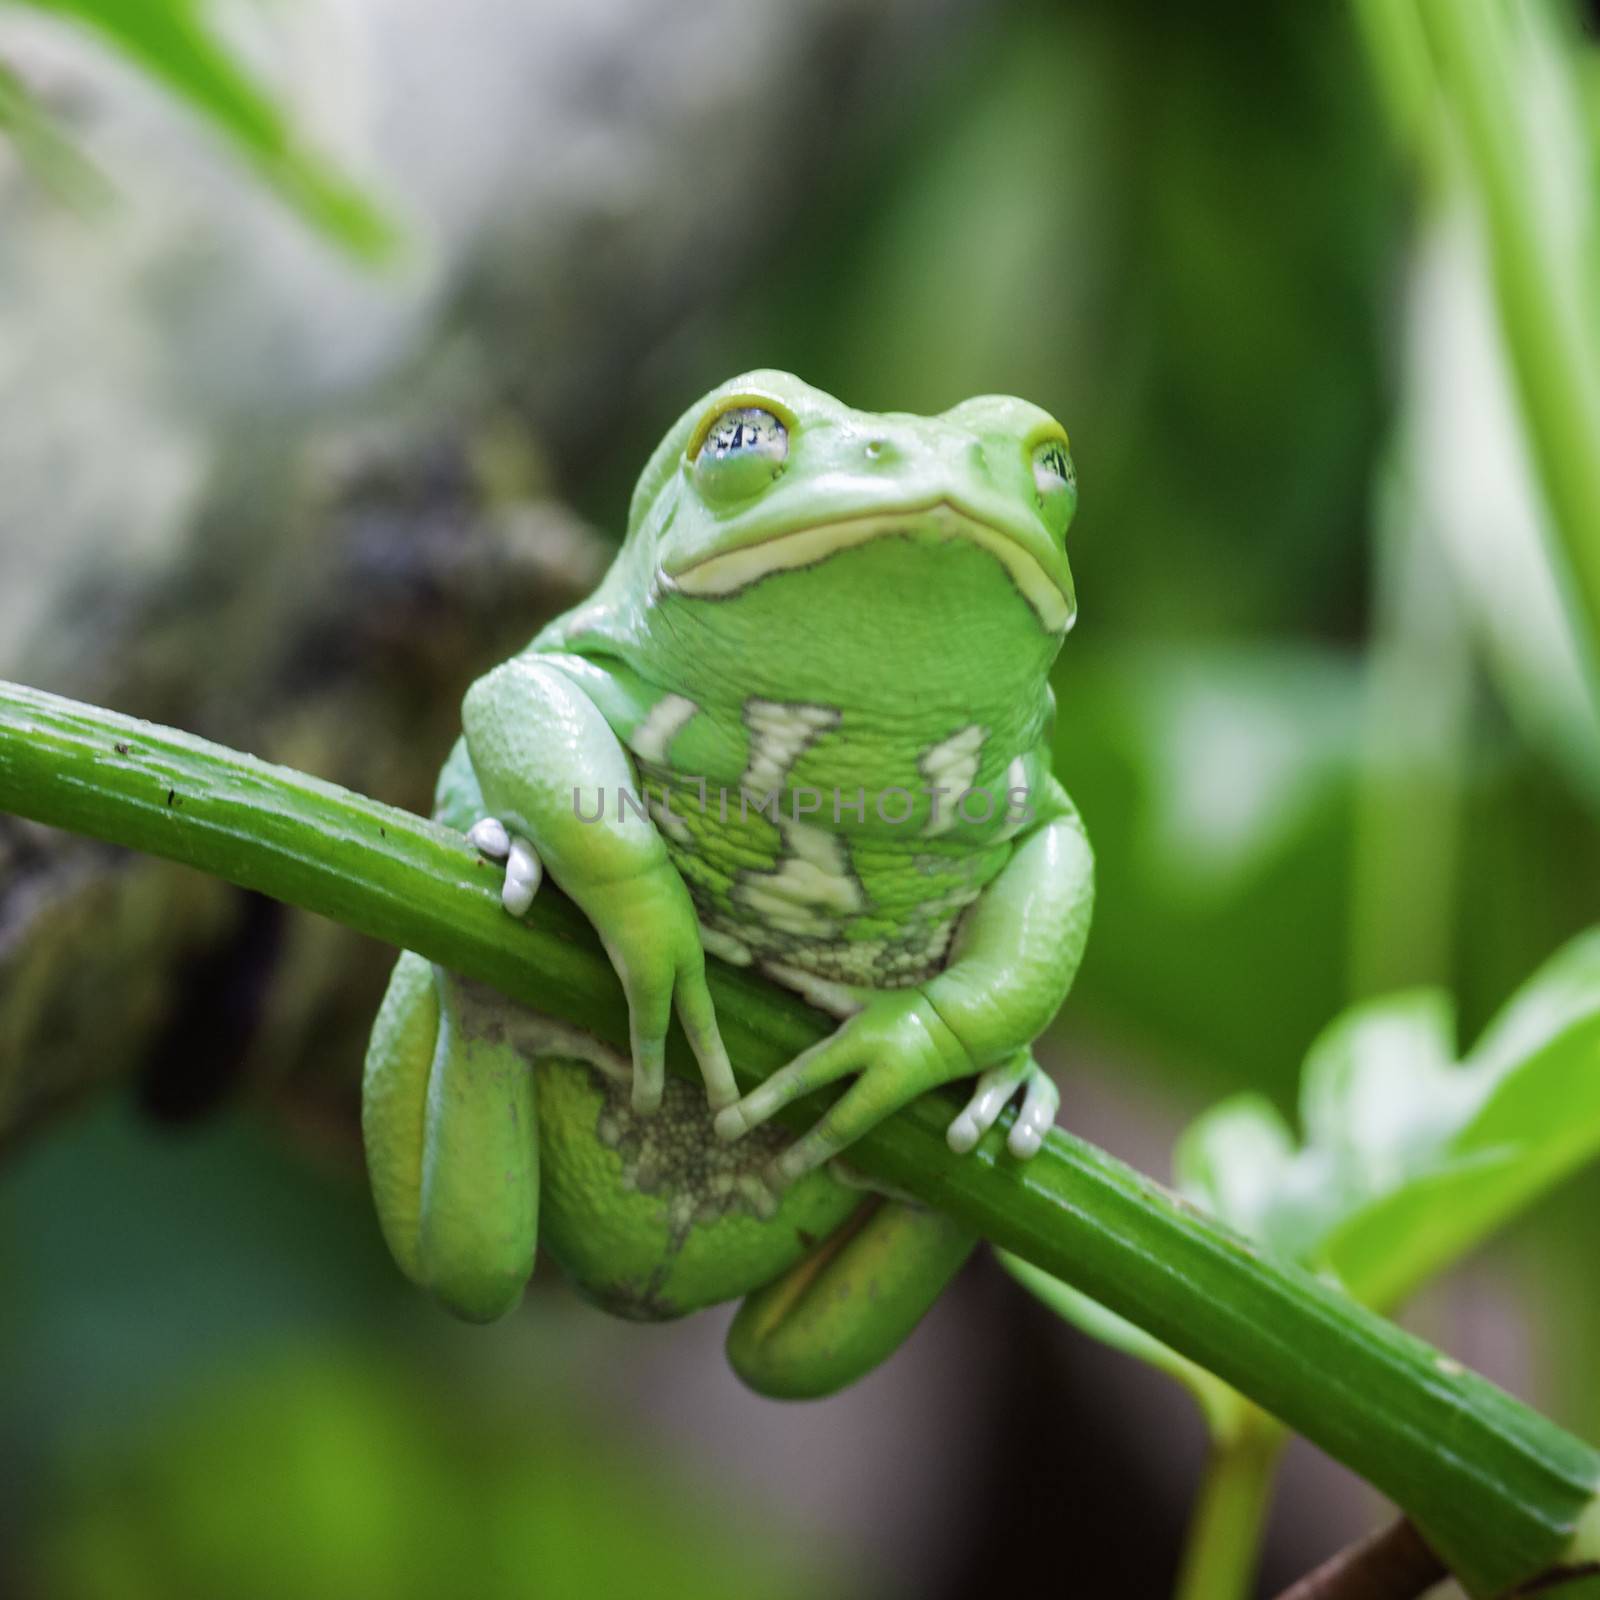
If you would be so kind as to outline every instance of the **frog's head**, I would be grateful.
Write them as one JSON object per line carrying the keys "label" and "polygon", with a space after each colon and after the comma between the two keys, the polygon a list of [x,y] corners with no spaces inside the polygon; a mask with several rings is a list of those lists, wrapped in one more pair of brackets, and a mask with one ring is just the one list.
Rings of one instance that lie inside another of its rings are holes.
{"label": "frog's head", "polygon": [[[685,414],[656,450],[635,491],[629,519],[629,544],[651,563],[662,590],[707,599],[730,596],[774,574],[808,567],[890,536],[913,536],[925,577],[940,548],[954,541],[978,547],[994,558],[996,578],[1021,594],[1046,632],[1060,637],[1075,619],[1075,596],[1064,540],[1076,506],[1076,484],[1065,431],[1047,412],[1017,398],[975,397],[935,417],[859,412],[784,372],[748,372],[720,386]],[[970,581],[971,566],[951,564],[952,580]]]}

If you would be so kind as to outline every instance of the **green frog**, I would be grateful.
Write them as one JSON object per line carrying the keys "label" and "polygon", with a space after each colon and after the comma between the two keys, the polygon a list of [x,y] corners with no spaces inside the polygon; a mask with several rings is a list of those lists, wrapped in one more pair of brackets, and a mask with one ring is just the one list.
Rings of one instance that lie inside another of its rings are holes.
{"label": "green frog", "polygon": [[[971,1150],[1015,1100],[1006,1143],[1012,1159],[1030,1159],[1054,1121],[1059,1096],[1029,1048],[1066,997],[1088,937],[1093,859],[1078,813],[1050,770],[1051,668],[1077,608],[1065,541],[1078,496],[1066,432],[1047,412],[1014,397],[975,397],[935,417],[856,411],[783,371],[736,376],[688,409],[653,453],[632,496],[626,539],[598,591],[469,688],[461,736],[439,778],[436,814],[504,867],[502,903],[521,917],[546,873],[594,925],[627,996],[628,1055],[404,952],[371,1035],[363,1095],[369,1169],[384,1233],[402,1270],[460,1316],[488,1322],[518,1303],[540,1242],[588,1297],[620,1316],[661,1319],[742,1297],[727,1343],[733,1369],[760,1393],[789,1397],[829,1394],[896,1349],[970,1253],[976,1238],[947,1217],[866,1188],[838,1158],[877,1122],[935,1086],[972,1080],[947,1137],[957,1151]],[[839,1019],[832,1034],[741,1096],[706,981],[706,955],[764,973]],[[792,1139],[771,1121],[779,1110],[830,1085],[843,1087],[806,1133]],[[694,1051],[704,1086],[665,1077],[663,1049],[674,1014]]]}

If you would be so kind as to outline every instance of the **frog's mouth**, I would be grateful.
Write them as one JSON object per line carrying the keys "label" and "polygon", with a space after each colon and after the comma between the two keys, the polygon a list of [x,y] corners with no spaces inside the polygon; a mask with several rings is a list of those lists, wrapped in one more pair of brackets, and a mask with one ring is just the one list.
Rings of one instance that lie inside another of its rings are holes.
{"label": "frog's mouth", "polygon": [[1017,534],[975,516],[946,499],[922,506],[831,520],[777,532],[694,559],[675,570],[664,564],[661,575],[666,586],[689,595],[711,598],[728,596],[771,574],[814,565],[843,550],[889,535],[925,532],[960,539],[989,551],[1000,563],[1048,632],[1064,632],[1075,619],[1076,605],[1072,590],[1052,577],[1039,558]]}

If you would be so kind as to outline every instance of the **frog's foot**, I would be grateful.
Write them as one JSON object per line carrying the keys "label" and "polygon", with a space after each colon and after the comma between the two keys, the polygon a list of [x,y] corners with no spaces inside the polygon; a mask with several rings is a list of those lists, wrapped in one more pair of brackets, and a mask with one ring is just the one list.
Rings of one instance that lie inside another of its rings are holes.
{"label": "frog's foot", "polygon": [[994,1124],[1003,1108],[1021,1090],[1023,1101],[1006,1141],[1013,1156],[1026,1160],[1036,1154],[1055,1119],[1060,1094],[1055,1084],[1035,1062],[1030,1049],[1024,1049],[980,1075],[973,1096],[947,1129],[947,1142],[953,1151],[964,1154],[972,1150],[986,1131]]}
{"label": "frog's foot", "polygon": [[622,986],[627,1003],[631,1055],[634,1069],[632,1107],[645,1115],[658,1109],[663,1100],[666,1044],[674,1013],[698,1062],[711,1109],[715,1112],[739,1099],[739,1091],[721,1036],[706,974],[706,961],[694,908],[687,886],[664,854],[649,867],[598,883],[567,885],[598,934]]}
{"label": "frog's foot", "polygon": [[534,847],[526,840],[513,834],[495,817],[483,817],[466,832],[469,841],[485,858],[506,864],[501,894],[502,904],[509,914],[520,917],[529,909],[542,878],[542,866]]}
{"label": "frog's foot", "polygon": [[802,1053],[739,1100],[718,1112],[713,1123],[718,1137],[732,1142],[764,1123],[784,1107],[849,1075],[857,1080],[826,1111],[818,1122],[770,1163],[767,1175],[781,1189],[839,1154],[890,1114],[936,1085],[969,1075],[973,1069],[965,1048],[919,991],[908,989],[879,994],[828,1038]]}

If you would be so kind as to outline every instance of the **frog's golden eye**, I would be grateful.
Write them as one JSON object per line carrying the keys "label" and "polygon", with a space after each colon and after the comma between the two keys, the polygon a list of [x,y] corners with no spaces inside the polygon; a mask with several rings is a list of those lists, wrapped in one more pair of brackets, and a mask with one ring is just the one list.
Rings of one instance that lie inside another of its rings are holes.
{"label": "frog's golden eye", "polygon": [[1075,509],[1077,496],[1075,473],[1064,439],[1052,437],[1043,440],[1034,446],[1032,453],[1032,472],[1040,510],[1051,527],[1059,534],[1064,533]]}
{"label": "frog's golden eye", "polygon": [[692,463],[696,483],[708,499],[725,502],[747,499],[767,486],[782,472],[788,451],[788,428],[775,414],[763,408],[742,404],[717,415],[704,436]]}

